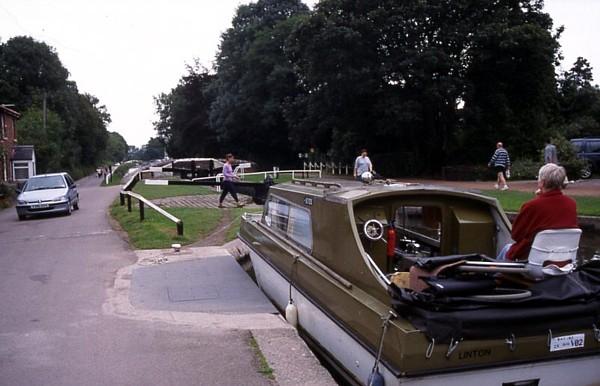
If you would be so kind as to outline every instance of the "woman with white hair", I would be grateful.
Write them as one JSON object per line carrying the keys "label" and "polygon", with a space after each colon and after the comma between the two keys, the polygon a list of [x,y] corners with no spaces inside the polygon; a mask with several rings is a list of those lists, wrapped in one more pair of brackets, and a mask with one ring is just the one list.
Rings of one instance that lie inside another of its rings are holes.
{"label": "woman with white hair", "polygon": [[511,236],[515,243],[506,245],[498,256],[498,260],[524,260],[528,258],[532,243],[537,233],[544,230],[552,229],[577,228],[577,213],[575,201],[562,193],[566,176],[566,172],[564,168],[553,163],[548,163],[540,168],[538,175],[538,192],[537,197],[523,204],[516,219],[513,223]]}

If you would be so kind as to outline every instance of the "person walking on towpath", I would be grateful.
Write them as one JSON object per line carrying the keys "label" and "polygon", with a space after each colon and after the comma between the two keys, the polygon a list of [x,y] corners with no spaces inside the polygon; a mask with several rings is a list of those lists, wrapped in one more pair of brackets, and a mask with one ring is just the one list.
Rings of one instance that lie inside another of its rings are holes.
{"label": "person walking on towpath", "polygon": [[503,142],[498,142],[496,145],[496,149],[493,155],[488,164],[489,167],[494,168],[497,174],[497,181],[495,185],[496,189],[506,190],[510,189],[506,181],[506,173],[509,172],[510,166],[511,164],[509,155],[507,151],[503,146]]}
{"label": "person walking on towpath", "polygon": [[548,163],[558,164],[557,152],[557,148],[556,147],[553,143],[552,139],[549,139],[546,144],[545,148],[544,149],[544,164],[550,164]]}
{"label": "person walking on towpath", "polygon": [[371,161],[367,154],[368,154],[366,149],[362,149],[361,154],[356,158],[354,168],[354,177],[360,181],[363,173],[368,172],[373,172],[373,166]]}
{"label": "person walking on towpath", "polygon": [[239,202],[235,186],[233,182],[240,179],[233,172],[232,163],[234,160],[234,156],[230,153],[226,155],[226,162],[223,167],[223,180],[221,186],[222,191],[219,200],[218,208],[224,208],[223,203],[225,198],[228,193],[232,196],[236,203],[238,208],[244,206]]}

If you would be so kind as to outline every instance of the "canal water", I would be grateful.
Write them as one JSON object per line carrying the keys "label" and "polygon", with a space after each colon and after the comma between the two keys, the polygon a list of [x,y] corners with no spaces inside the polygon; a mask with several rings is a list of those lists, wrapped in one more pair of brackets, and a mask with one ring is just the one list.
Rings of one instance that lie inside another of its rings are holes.
{"label": "canal water", "polygon": [[600,229],[597,227],[590,229],[584,229],[582,235],[578,257],[579,257],[580,261],[585,261],[591,259],[595,255],[600,255]]}

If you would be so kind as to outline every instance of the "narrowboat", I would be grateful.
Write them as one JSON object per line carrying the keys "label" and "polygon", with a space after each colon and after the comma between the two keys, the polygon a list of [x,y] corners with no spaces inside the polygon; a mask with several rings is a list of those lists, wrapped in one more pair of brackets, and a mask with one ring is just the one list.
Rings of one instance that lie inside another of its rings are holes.
{"label": "narrowboat", "polygon": [[525,262],[497,262],[493,258],[511,238],[511,224],[497,200],[480,194],[441,187],[385,181],[366,184],[353,181],[295,180],[270,187],[262,214],[243,215],[239,236],[249,252],[258,285],[272,301],[297,327],[300,334],[350,385],[468,385],[529,386],[600,385],[600,262],[593,260],[578,264],[575,258],[580,230],[559,230],[534,241],[536,256]]}

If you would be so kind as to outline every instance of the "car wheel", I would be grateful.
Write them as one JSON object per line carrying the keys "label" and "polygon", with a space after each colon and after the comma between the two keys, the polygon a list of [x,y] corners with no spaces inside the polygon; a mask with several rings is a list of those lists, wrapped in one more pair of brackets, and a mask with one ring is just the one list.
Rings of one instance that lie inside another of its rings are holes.
{"label": "car wheel", "polygon": [[18,217],[19,221],[22,221],[26,219],[26,216],[24,215],[19,214]]}
{"label": "car wheel", "polygon": [[592,170],[591,165],[586,165],[580,172],[580,174],[581,178],[585,179],[589,179],[592,175]]}
{"label": "car wheel", "polygon": [[73,206],[71,202],[69,201],[67,205],[67,209],[66,214],[68,216],[70,216],[73,210]]}
{"label": "car wheel", "polygon": [[79,210],[79,198],[77,198],[77,200],[73,205],[74,210]]}

